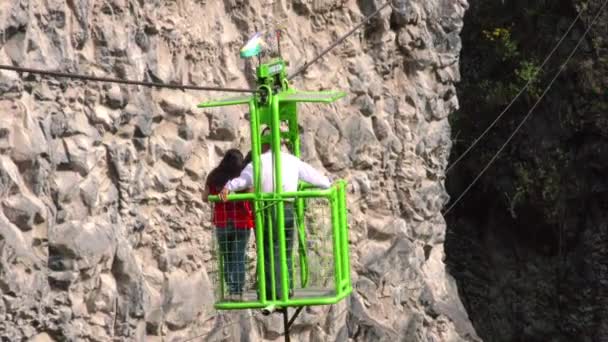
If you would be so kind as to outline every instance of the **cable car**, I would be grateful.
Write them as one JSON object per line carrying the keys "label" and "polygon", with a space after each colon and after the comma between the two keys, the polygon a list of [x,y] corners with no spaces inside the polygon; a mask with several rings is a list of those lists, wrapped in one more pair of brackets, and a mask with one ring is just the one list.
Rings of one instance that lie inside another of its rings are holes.
{"label": "cable car", "polygon": [[[287,74],[287,62],[280,57],[259,64],[256,70],[257,91],[252,95],[239,96],[201,103],[197,107],[204,108],[227,106],[248,106],[251,136],[251,146],[254,181],[253,192],[230,194],[227,201],[248,201],[252,204],[255,220],[255,239],[249,245],[248,259],[253,262],[245,264],[246,279],[243,295],[236,299],[229,296],[226,270],[235,262],[229,253],[216,245],[214,270],[211,277],[216,287],[216,297],[215,308],[219,310],[246,309],[261,309],[267,312],[278,309],[283,311],[287,323],[287,307],[300,307],[294,316],[305,306],[334,304],[348,296],[352,291],[348,245],[348,226],[346,202],[346,182],[342,180],[335,181],[329,189],[318,189],[301,181],[296,192],[282,192],[281,144],[286,140],[293,155],[300,158],[300,136],[297,112],[298,103],[314,103],[329,104],[345,96],[345,92],[333,91],[305,92],[296,90],[289,85]],[[261,181],[261,158],[263,144],[271,144],[274,192],[263,192]],[[241,51],[241,58],[259,57],[262,48],[261,35],[256,34]],[[295,241],[291,241],[286,231],[285,203],[293,206],[295,212],[293,216],[295,233]],[[270,128],[271,135],[261,135],[263,126]],[[288,243],[293,243],[293,255],[288,255]],[[218,196],[210,196],[209,200],[214,203],[220,200]],[[277,33],[277,43],[280,52],[280,41]],[[281,132],[282,125],[289,129]]]}

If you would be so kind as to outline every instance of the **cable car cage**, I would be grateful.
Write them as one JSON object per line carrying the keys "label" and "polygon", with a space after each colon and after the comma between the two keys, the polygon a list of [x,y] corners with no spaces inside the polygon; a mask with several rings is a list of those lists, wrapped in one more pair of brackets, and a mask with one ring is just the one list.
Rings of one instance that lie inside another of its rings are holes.
{"label": "cable car cage", "polygon": [[[199,104],[198,108],[205,108],[248,104],[250,119],[252,159],[254,174],[254,192],[230,194],[227,201],[249,201],[252,205],[255,221],[255,238],[247,245],[247,256],[244,260],[234,253],[234,245],[248,243],[244,241],[233,241],[232,246],[220,246],[214,238],[214,265],[210,275],[215,284],[216,292],[215,309],[249,309],[273,306],[277,308],[335,304],[352,292],[348,246],[348,231],[345,187],[347,182],[338,180],[328,189],[315,189],[311,185],[300,182],[297,192],[282,192],[281,141],[287,141],[293,154],[300,158],[300,140],[297,119],[297,102],[322,103],[331,103],[347,94],[337,91],[303,92],[290,88],[287,81],[285,61],[279,58],[258,66],[257,71],[258,91],[253,95],[234,97]],[[261,145],[270,143],[273,156],[273,173],[275,192],[267,193],[261,191]],[[261,136],[260,128],[268,126],[271,132],[270,136]],[[236,299],[228,293],[236,286],[240,294]],[[287,123],[288,131],[280,132],[281,123]],[[292,255],[287,254],[288,244],[293,244]],[[211,202],[219,201],[218,196],[209,196]]]}

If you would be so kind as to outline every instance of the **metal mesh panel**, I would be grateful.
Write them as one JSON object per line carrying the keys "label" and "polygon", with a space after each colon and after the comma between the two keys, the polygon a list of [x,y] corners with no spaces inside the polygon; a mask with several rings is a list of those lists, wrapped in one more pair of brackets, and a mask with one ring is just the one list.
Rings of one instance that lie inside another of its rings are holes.
{"label": "metal mesh panel", "polygon": [[253,227],[252,203],[244,201],[220,203],[214,204],[214,222],[215,228],[213,236],[214,245],[211,262],[212,266],[209,275],[215,288],[216,301],[241,301],[245,294],[255,289],[255,260],[255,233]]}
{"label": "metal mesh panel", "polygon": [[294,298],[319,297],[333,295],[335,291],[335,277],[334,258],[331,209],[329,201],[323,198],[308,198],[303,201],[305,210],[303,220],[304,229],[299,229],[296,238],[296,244],[294,260],[296,260],[294,267]]}
{"label": "metal mesh panel", "polygon": [[[285,223],[283,228],[285,232],[288,267],[292,276],[288,278],[289,297],[293,299],[331,296],[335,295],[335,277],[331,209],[329,201],[322,198],[308,198],[299,203],[285,202]],[[237,218],[242,215],[235,206],[229,207],[221,203],[216,203],[214,211],[222,220],[214,219],[217,226],[214,233],[214,251],[212,255],[212,267],[209,274],[215,289],[216,301],[259,301],[259,288],[257,278],[257,245],[254,229],[242,229],[247,223]],[[262,217],[263,224],[266,294],[268,300],[281,300],[282,293],[278,230],[276,223],[276,201],[260,201],[257,205]],[[298,209],[299,205],[303,205],[302,209]]]}

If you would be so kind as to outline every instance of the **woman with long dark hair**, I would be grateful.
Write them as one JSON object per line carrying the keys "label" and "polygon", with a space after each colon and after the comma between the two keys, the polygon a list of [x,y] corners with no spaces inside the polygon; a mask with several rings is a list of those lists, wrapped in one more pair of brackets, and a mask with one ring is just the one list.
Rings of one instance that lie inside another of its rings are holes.
{"label": "woman with long dark hair", "polygon": [[[227,202],[216,202],[214,208],[213,221],[216,228],[216,234],[223,265],[223,277],[226,284],[230,300],[239,300],[242,295],[245,279],[245,267],[246,249],[254,222],[250,203],[246,201],[231,201]],[[230,149],[225,154],[219,165],[211,171],[207,177],[203,200],[207,202],[208,196],[218,194],[229,180],[239,176],[244,166],[242,153],[236,149]]]}

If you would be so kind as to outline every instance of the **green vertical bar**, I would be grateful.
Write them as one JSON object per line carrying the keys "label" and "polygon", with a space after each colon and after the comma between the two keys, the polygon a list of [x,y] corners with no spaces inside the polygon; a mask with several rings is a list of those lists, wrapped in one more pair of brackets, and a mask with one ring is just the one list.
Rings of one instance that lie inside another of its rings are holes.
{"label": "green vertical bar", "polygon": [[[256,198],[253,202],[255,218],[255,228],[257,251],[257,275],[258,281],[259,299],[262,303],[266,303],[265,271],[264,266],[264,244],[263,229],[264,225],[262,219],[260,210],[262,202]],[[258,195],[261,189],[260,168],[260,152],[259,129],[259,114],[254,98],[249,103],[250,114],[252,159],[254,175],[254,191]]]}
{"label": "green vertical bar", "polygon": [[268,243],[269,249],[270,266],[270,270],[266,270],[270,273],[271,281],[271,301],[277,301],[276,294],[276,269],[274,251],[274,235],[273,237],[274,222],[271,209],[269,209],[274,207],[274,202],[271,207],[265,209],[265,217],[267,232]]}
{"label": "green vertical bar", "polygon": [[335,268],[334,273],[336,293],[337,295],[341,292],[339,287],[342,276],[341,265],[340,241],[339,232],[339,224],[340,224],[338,208],[337,195],[334,190],[330,199],[332,225],[334,265]]}
{"label": "green vertical bar", "polygon": [[342,255],[344,279],[347,281],[348,286],[350,286],[350,261],[349,257],[348,234],[348,223],[347,219],[346,196],[346,182],[341,180],[338,184],[339,192],[340,212],[340,226],[342,249]]}
{"label": "green vertical bar", "polygon": [[296,201],[297,231],[298,229],[298,242],[300,246],[300,251],[299,255],[300,263],[300,283],[302,288],[306,287],[308,282],[308,275],[307,252],[307,239],[305,225],[305,220],[304,199],[299,197]]}
{"label": "green vertical bar", "polygon": [[339,291],[342,291],[342,285],[344,281],[345,276],[344,253],[343,239],[342,218],[341,220],[342,214],[342,210],[341,193],[339,184],[335,185],[336,193],[336,200],[338,220],[338,234],[337,236],[339,240],[339,245],[340,263],[341,271],[340,278]]}
{"label": "green vertical bar", "polygon": [[[308,282],[307,244],[307,240],[305,224],[305,212],[304,199],[298,198],[295,202],[296,208],[297,224],[296,228],[298,232],[299,255],[300,269],[300,283],[303,288],[307,286]],[[301,147],[299,128],[297,122],[297,107],[298,103],[297,102],[293,104],[294,108],[294,113],[292,114],[293,136],[293,154],[300,159],[301,153],[300,149]]]}
{"label": "green vertical bar", "polygon": [[300,152],[301,154],[300,147],[301,149],[300,140],[299,128],[297,122],[297,102],[293,104],[294,108],[294,112],[292,113],[293,127],[293,147],[294,151],[292,153],[299,158],[301,157]]}
{"label": "green vertical bar", "polygon": [[[279,102],[277,97],[271,96],[270,98],[272,110],[271,115],[272,146],[274,158],[274,193],[279,194],[283,191],[282,186],[281,153],[281,140],[280,131],[279,108]],[[282,199],[277,202],[276,210],[277,224],[277,228],[279,240],[279,255],[281,274],[282,301],[287,301],[289,292],[288,285],[288,277],[289,279],[286,257],[286,245],[284,211],[284,203]]]}

